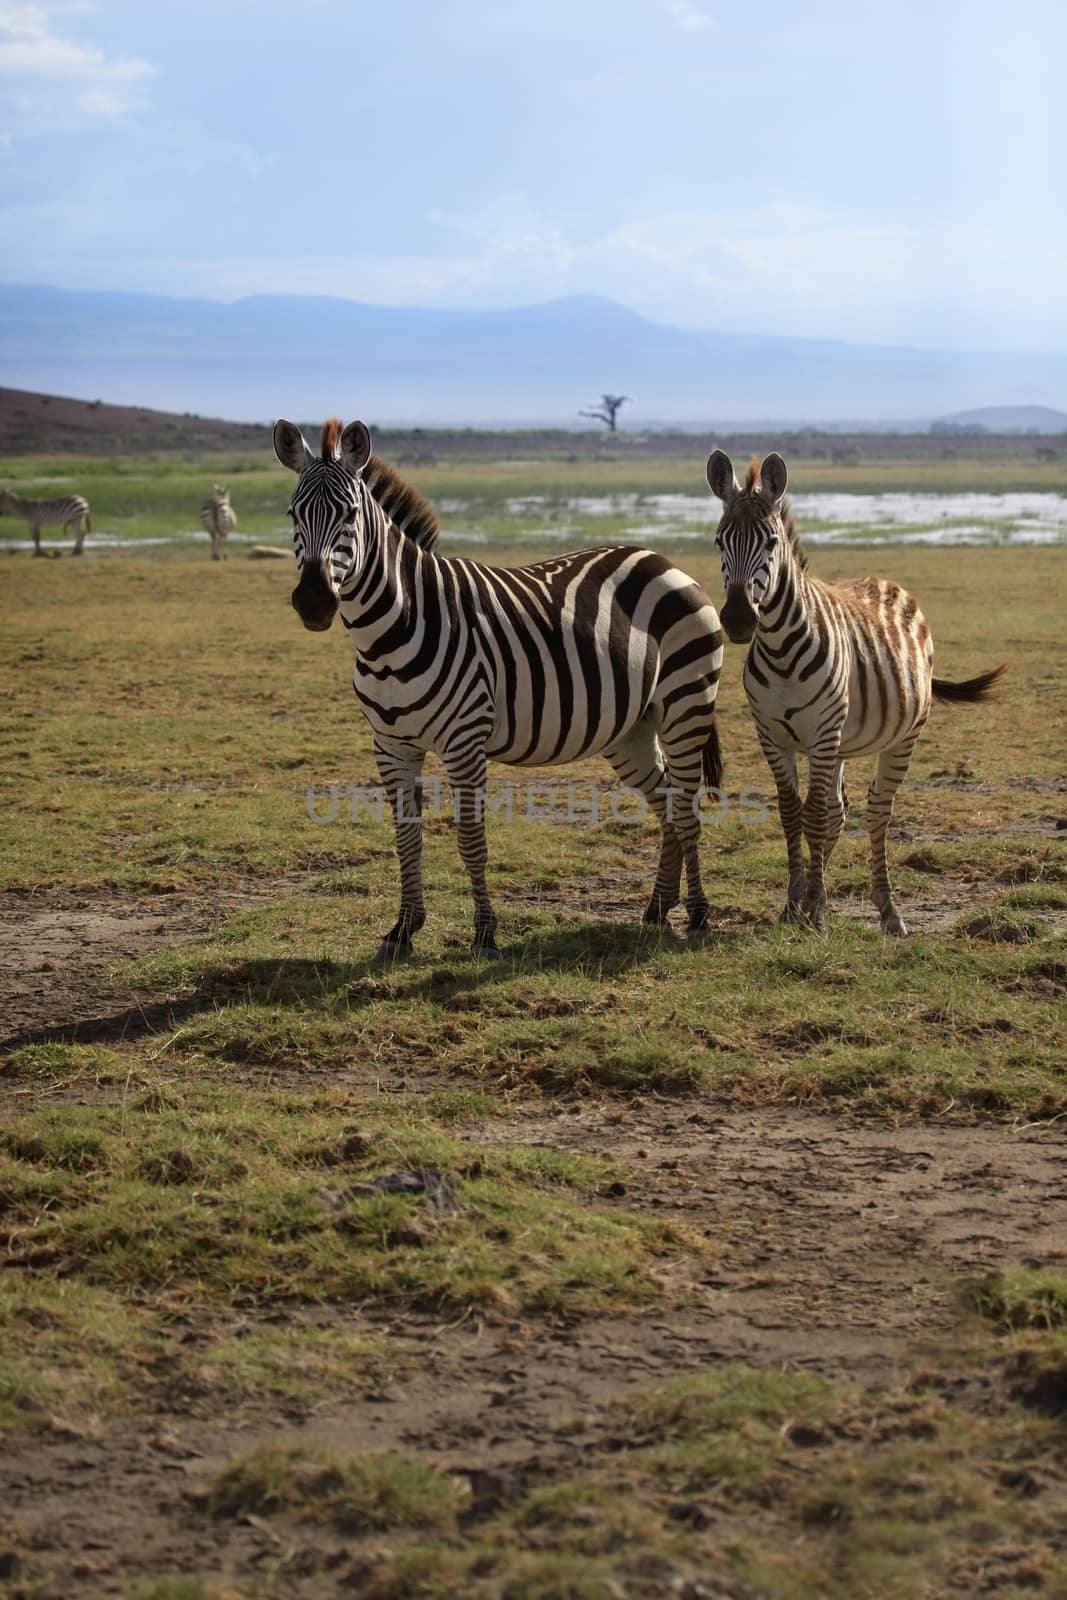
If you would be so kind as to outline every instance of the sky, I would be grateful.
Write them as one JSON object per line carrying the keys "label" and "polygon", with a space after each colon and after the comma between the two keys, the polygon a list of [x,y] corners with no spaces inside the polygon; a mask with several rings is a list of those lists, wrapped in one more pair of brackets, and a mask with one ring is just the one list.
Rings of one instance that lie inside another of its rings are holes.
{"label": "sky", "polygon": [[141,0],[0,0],[0,280],[229,300],[257,293],[328,294],[377,303],[474,308],[517,306],[582,292],[608,295],[653,320],[685,327],[939,347],[1067,352],[1067,97],[1062,92],[1067,16],[1062,0],[899,0],[881,7],[850,0],[769,0],[757,7],[728,0],[397,0],[303,0],[299,3]]}

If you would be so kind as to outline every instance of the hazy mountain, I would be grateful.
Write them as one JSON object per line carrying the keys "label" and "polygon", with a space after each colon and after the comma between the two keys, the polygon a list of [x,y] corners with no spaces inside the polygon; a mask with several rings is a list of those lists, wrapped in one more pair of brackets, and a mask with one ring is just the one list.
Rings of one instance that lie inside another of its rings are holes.
{"label": "hazy mountain", "polygon": [[1002,433],[1022,432],[1059,433],[1067,432],[1067,413],[1039,405],[1000,406],[981,407],[959,412],[937,419],[936,425],[963,428],[979,427],[989,432]]}
{"label": "hazy mountain", "polygon": [[609,300],[584,295],[508,311],[442,311],[374,306],[322,297],[258,296],[231,303],[21,286],[0,287],[0,350],[4,382],[14,387],[233,418],[318,417],[333,412],[381,423],[577,423],[576,413],[607,389],[634,396],[625,423],[770,419],[801,422],[926,417],[997,396],[1005,405],[1056,404],[1067,394],[1067,356],[935,351],[687,330],[654,324]]}

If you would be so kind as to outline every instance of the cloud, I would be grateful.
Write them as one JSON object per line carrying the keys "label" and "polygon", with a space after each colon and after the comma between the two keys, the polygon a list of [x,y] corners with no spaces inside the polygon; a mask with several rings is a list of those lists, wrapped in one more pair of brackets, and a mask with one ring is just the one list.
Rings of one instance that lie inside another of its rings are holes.
{"label": "cloud", "polygon": [[157,69],[150,63],[137,58],[110,56],[93,44],[74,39],[57,30],[56,20],[63,13],[88,9],[81,5],[48,5],[0,0],[0,80],[18,80],[19,87],[15,94],[3,93],[4,109],[9,116],[13,113],[19,132],[36,132],[40,123],[55,128],[55,85],[67,84],[75,91],[66,104],[89,118],[114,118],[143,104],[143,84]]}
{"label": "cloud", "polygon": [[661,8],[673,26],[680,31],[689,32],[710,32],[716,30],[718,25],[715,19],[689,0],[661,0]]}

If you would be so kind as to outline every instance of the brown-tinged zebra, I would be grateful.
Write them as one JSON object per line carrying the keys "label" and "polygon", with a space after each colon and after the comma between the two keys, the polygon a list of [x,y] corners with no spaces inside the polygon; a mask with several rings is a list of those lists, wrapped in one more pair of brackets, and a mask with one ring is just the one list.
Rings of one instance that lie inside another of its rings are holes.
{"label": "brown-tinged zebra", "polygon": [[83,496],[69,495],[44,500],[26,499],[8,490],[0,492],[0,515],[9,512],[21,517],[27,524],[33,538],[35,556],[43,556],[40,537],[42,528],[61,527],[66,534],[73,528],[75,542],[72,554],[81,555],[86,533],[92,531],[89,503]]}
{"label": "brown-tinged zebra", "polygon": [[298,428],[282,419],[274,428],[275,454],[299,477],[290,504],[299,581],[291,601],[307,629],[325,630],[339,611],[355,648],[354,688],[372,728],[376,758],[394,816],[401,877],[400,916],[379,947],[381,961],[405,955],[425,918],[421,870],[421,773],[427,752],[441,755],[452,787],[460,854],[470,878],[474,901],[474,950],[496,956],[494,915],[486,883],[485,792],[487,759],[519,766],[563,763],[601,752],[624,784],[640,791],[662,826],[661,860],[644,920],[662,924],[679,898],[685,865],[689,930],[705,929],[710,914],[698,867],[700,782],[718,788],[721,774],[715,707],[724,645],[716,611],[703,589],[662,555],[635,547],[601,547],[509,570],[436,554],[438,526],[430,505],[372,453],[370,434],[362,423],[323,425],[320,455],[313,454]]}
{"label": "brown-tinged zebra", "polygon": [[230,503],[229,489],[216,484],[210,497],[201,504],[201,523],[211,538],[212,560],[224,560],[227,554],[226,547],[229,532],[236,526],[237,519]]}
{"label": "brown-tinged zebra", "polygon": [[[789,883],[783,920],[825,926],[824,868],[843,827],[848,805],[843,776],[845,760],[877,752],[877,769],[868,793],[867,823],[872,857],[872,896],[885,934],[904,935],[907,930],[891,896],[886,853],[886,835],[896,792],[907,771],[913,748],[934,701],[982,701],[1006,669],[1002,666],[960,684],[933,677],[933,636],[914,598],[894,583],[875,577],[827,584],[811,575],[785,494],[788,471],[778,453],[751,463],[743,488],[737,483],[729,457],[715,449],[707,461],[707,483],[724,506],[715,541],[721,553],[726,599],[720,619],[732,642],[751,642],[744,670],[744,684],[764,753],[774,776],[788,853]],[[802,802],[797,767],[798,754],[809,758],[809,788]],[[805,875],[802,837],[807,839],[810,859]]]}

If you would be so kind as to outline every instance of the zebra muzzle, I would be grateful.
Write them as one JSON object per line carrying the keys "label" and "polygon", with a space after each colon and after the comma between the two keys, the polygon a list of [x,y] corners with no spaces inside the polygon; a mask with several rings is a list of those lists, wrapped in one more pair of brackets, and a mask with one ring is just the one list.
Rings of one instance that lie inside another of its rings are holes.
{"label": "zebra muzzle", "polygon": [[305,627],[311,631],[325,631],[330,627],[338,608],[338,599],[320,572],[309,568],[304,570],[297,586],[292,593],[291,602]]}
{"label": "zebra muzzle", "polygon": [[724,630],[731,641],[735,643],[744,643],[750,641],[756,629],[758,621],[758,614],[754,608],[743,585],[728,585],[725,603],[720,613],[720,619]]}

